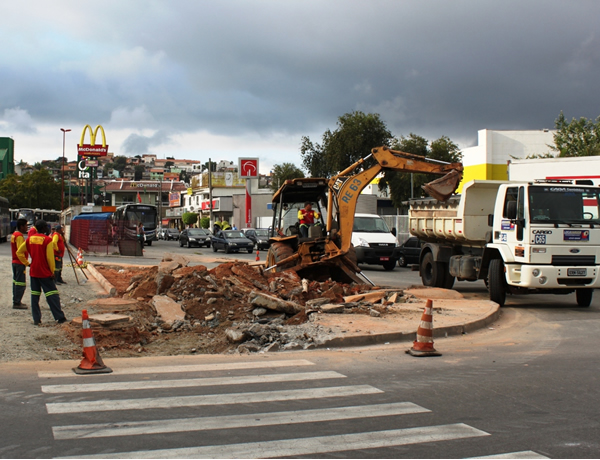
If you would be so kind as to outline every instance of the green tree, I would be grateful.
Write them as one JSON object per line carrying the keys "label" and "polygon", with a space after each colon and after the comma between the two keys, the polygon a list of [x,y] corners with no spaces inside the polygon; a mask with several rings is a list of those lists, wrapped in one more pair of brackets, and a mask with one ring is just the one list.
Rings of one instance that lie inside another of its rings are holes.
{"label": "green tree", "polygon": [[[424,137],[411,133],[407,136],[402,136],[394,142],[392,149],[450,163],[461,161],[461,154],[458,146],[447,137],[443,136],[429,143]],[[423,174],[416,174],[403,173],[395,171],[385,171],[383,179],[379,183],[380,191],[389,186],[391,198],[395,207],[399,208],[403,207],[402,202],[407,200],[412,197],[423,197],[427,195],[421,188],[422,185],[440,177],[439,175]],[[411,175],[412,177],[412,192],[411,189]]]}
{"label": "green tree", "polygon": [[[307,135],[302,138],[300,149],[304,168],[312,177],[330,177],[349,166],[358,160],[368,155],[372,148],[390,144],[393,138],[391,133],[378,114],[366,114],[359,111],[345,114],[339,117],[336,130],[332,132],[328,129],[323,135],[321,144],[313,143]],[[372,163],[366,163],[366,167]]]}
{"label": "green tree", "polygon": [[127,165],[127,157],[123,156],[115,156],[113,159],[113,169],[119,171],[121,176],[123,171]]}
{"label": "green tree", "polygon": [[6,197],[9,201],[11,207],[18,208],[27,207],[49,209],[60,209],[61,203],[61,184],[53,179],[49,171],[45,169],[39,169],[22,176],[10,175],[0,182],[0,195]]}
{"label": "green tree", "polygon": [[272,181],[270,187],[273,192],[277,191],[282,184],[288,179],[301,178],[305,177],[304,172],[300,169],[293,163],[284,163],[280,165],[275,165],[272,171]]}
{"label": "green tree", "polygon": [[194,225],[198,220],[198,214],[196,213],[187,212],[182,214],[182,220],[185,225],[189,227],[190,226]]}
{"label": "green tree", "polygon": [[200,219],[200,224],[201,228],[208,229],[210,225],[210,218],[206,216]]}
{"label": "green tree", "polygon": [[136,165],[134,169],[134,179],[135,181],[139,181],[142,180],[143,176],[143,174],[145,171],[145,166],[141,165]]}
{"label": "green tree", "polygon": [[172,161],[167,161],[164,166],[165,169],[169,169],[174,166],[174,162]]}
{"label": "green tree", "polygon": [[567,122],[562,111],[555,121],[556,132],[554,135],[554,141],[555,145],[551,148],[557,152],[559,157],[592,156],[596,156],[600,154],[600,116],[594,121],[582,117],[577,120],[574,118],[569,122]]}

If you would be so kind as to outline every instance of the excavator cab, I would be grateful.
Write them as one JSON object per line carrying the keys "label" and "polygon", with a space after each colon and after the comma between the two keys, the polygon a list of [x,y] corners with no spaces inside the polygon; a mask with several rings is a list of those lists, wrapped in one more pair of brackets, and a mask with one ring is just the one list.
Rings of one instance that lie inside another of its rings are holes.
{"label": "excavator cab", "polygon": [[[392,150],[385,146],[372,149],[371,154],[355,163],[331,178],[300,178],[286,181],[274,195],[272,201],[274,213],[270,237],[271,246],[267,255],[267,270],[280,271],[293,268],[300,276],[316,280],[331,278],[336,281],[362,283],[359,273],[365,278],[357,264],[356,254],[351,242],[357,202],[361,192],[383,169],[405,173],[420,173],[444,175],[445,176],[422,187],[434,198],[444,201],[450,197],[461,181],[463,166],[459,163],[447,163],[404,152]],[[320,225],[314,227],[307,237],[300,238],[298,225],[298,210],[304,207],[305,202],[315,203],[320,216]],[[364,162],[372,158],[370,167]]]}

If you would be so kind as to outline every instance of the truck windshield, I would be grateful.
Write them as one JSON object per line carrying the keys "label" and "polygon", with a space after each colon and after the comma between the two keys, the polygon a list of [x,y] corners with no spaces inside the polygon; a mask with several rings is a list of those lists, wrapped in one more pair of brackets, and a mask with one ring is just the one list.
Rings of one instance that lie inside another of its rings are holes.
{"label": "truck windshield", "polygon": [[531,223],[600,223],[599,200],[600,188],[588,187],[566,187],[558,185],[550,185],[546,186],[532,186],[529,190],[529,205]]}
{"label": "truck windshield", "polygon": [[353,232],[380,233],[391,233],[387,225],[384,220],[380,218],[368,217],[355,217],[353,229]]}

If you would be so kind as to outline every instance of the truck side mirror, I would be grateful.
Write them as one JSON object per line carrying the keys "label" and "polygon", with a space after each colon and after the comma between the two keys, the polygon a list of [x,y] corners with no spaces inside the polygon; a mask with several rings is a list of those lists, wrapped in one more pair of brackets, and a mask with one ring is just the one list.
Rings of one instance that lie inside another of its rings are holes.
{"label": "truck side mirror", "polygon": [[507,204],[507,208],[506,212],[507,216],[506,217],[511,220],[515,220],[517,217],[517,201],[509,201]]}
{"label": "truck side mirror", "polygon": [[488,226],[493,227],[494,215],[492,214],[488,214]]}

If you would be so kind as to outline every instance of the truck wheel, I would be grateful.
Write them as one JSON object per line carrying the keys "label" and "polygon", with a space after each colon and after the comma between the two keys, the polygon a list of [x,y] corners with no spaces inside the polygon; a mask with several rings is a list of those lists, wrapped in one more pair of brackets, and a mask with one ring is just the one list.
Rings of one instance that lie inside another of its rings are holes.
{"label": "truck wheel", "polygon": [[407,264],[406,259],[404,255],[401,255],[398,261],[398,265],[401,267],[406,267]]}
{"label": "truck wheel", "polygon": [[396,265],[396,261],[392,260],[391,260],[383,263],[383,268],[387,271],[393,271]]}
{"label": "truck wheel", "polygon": [[503,308],[506,299],[507,285],[504,270],[504,265],[502,259],[494,259],[490,261],[488,276],[488,282],[489,286],[490,300],[497,303]]}
{"label": "truck wheel", "polygon": [[593,289],[576,289],[576,300],[579,307],[589,307],[591,303],[593,295]]}
{"label": "truck wheel", "polygon": [[[294,254],[293,248],[285,243],[279,242],[274,242],[270,247],[267,254],[267,266],[269,267],[274,265],[280,261],[286,259]],[[294,266],[295,265],[294,261],[283,266],[276,267],[274,271],[279,272]]]}
{"label": "truck wheel", "polygon": [[420,267],[420,273],[422,280],[423,286],[434,287],[440,287],[440,281],[439,264],[435,262],[432,252],[427,252],[424,256],[421,262]]}

